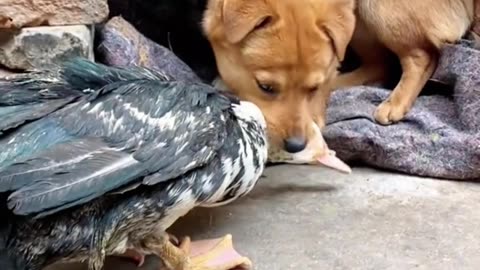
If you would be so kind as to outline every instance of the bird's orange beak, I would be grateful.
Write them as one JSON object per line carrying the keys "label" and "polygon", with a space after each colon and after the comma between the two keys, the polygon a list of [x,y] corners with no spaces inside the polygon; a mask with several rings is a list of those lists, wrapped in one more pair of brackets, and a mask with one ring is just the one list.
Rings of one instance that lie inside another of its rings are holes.
{"label": "bird's orange beak", "polygon": [[318,126],[315,126],[316,131],[316,135],[312,143],[312,147],[316,150],[315,156],[313,164],[321,164],[327,167],[346,173],[350,174],[352,171],[350,167],[340,159],[336,155],[335,151],[329,149],[328,146],[323,137]]}
{"label": "bird's orange beak", "polygon": [[339,171],[342,172],[349,174],[352,172],[351,168],[345,163],[342,160],[335,156],[335,152],[333,150],[329,150],[327,154],[324,155],[317,158],[316,161],[325,166]]}

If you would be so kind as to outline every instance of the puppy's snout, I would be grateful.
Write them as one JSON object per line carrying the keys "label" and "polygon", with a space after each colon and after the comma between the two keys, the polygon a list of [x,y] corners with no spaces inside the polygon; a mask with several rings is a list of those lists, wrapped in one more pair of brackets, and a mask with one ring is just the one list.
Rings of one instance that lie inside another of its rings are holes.
{"label": "puppy's snout", "polygon": [[307,144],[307,139],[304,137],[291,137],[284,140],[284,150],[290,153],[296,153],[301,151],[304,150]]}

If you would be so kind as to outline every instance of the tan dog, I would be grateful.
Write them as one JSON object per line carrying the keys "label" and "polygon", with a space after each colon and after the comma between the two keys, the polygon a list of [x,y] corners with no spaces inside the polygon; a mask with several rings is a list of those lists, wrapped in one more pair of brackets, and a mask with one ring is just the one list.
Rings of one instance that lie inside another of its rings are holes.
{"label": "tan dog", "polygon": [[292,153],[302,150],[314,134],[310,122],[314,121],[323,127],[325,119],[325,109],[329,95],[328,82],[335,76],[339,61],[343,60],[347,44],[351,38],[357,16],[358,20],[351,45],[362,59],[363,66],[351,73],[341,75],[332,85],[336,87],[359,85],[386,80],[388,76],[387,58],[390,51],[399,57],[403,72],[401,79],[389,98],[380,105],[374,115],[379,123],[388,124],[401,120],[413,105],[416,98],[436,67],[439,50],[444,43],[457,41],[467,30],[473,19],[473,0],[260,0],[210,0],[205,15],[204,30],[214,50],[220,74],[226,85],[238,95],[257,104],[265,114],[271,131],[272,142]]}
{"label": "tan dog", "polygon": [[203,29],[214,50],[220,75],[227,87],[241,98],[253,102],[259,106],[267,119],[271,144],[290,153],[309,152],[307,148],[315,148],[315,155],[320,156],[329,152],[314,123],[323,128],[325,120],[325,109],[330,92],[329,82],[336,76],[339,63],[344,57],[346,49],[353,33],[355,22],[353,1],[349,0],[210,0],[204,16]]}
{"label": "tan dog", "polygon": [[375,117],[378,122],[385,125],[400,121],[411,108],[422,89],[435,70],[442,45],[454,42],[460,39],[470,27],[474,18],[474,0],[357,0],[357,6],[356,10],[357,22],[356,29],[351,43],[352,47],[358,54],[363,62],[361,67],[353,72],[341,75],[335,83],[335,87],[351,86],[384,81],[388,76],[388,53],[392,52],[398,56],[402,69],[401,79],[387,100],[379,105],[375,113]]}

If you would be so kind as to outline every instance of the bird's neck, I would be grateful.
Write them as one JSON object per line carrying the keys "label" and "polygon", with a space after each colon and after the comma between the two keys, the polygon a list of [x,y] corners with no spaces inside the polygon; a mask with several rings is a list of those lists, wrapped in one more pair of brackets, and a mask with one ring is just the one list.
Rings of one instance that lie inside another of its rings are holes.
{"label": "bird's neck", "polygon": [[237,124],[229,125],[227,142],[219,153],[218,159],[220,170],[215,171],[215,178],[219,180],[220,184],[213,195],[203,202],[201,206],[206,207],[212,207],[227,204],[247,194],[253,189],[264,170],[268,155],[266,137],[263,130],[254,126],[249,122],[238,120]]}

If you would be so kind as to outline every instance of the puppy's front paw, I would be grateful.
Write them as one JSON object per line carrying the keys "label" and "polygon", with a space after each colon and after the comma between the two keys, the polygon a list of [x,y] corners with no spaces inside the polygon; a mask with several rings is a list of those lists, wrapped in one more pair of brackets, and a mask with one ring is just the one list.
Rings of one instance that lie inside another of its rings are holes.
{"label": "puppy's front paw", "polygon": [[397,122],[403,119],[405,115],[408,111],[409,109],[407,106],[395,104],[389,99],[387,99],[379,105],[376,109],[374,116],[377,122],[383,125],[389,125]]}

